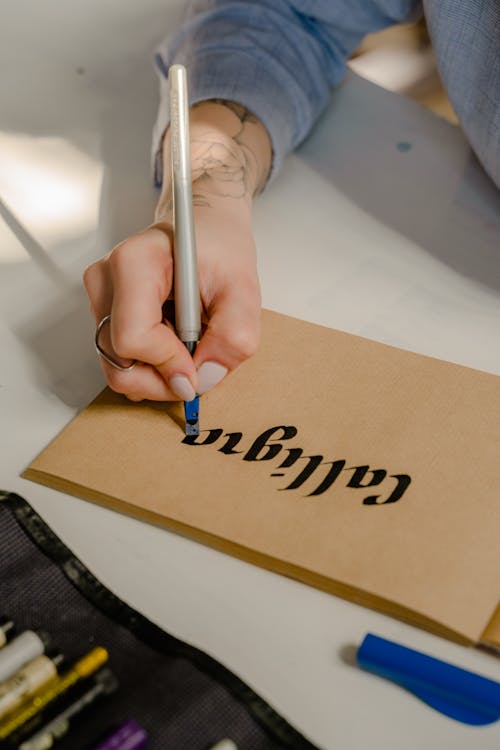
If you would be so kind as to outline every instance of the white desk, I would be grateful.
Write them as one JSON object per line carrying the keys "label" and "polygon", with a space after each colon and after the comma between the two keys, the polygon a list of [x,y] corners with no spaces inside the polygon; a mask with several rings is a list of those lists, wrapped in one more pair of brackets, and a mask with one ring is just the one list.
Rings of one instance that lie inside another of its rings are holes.
{"label": "white desk", "polygon": [[[80,281],[83,266],[150,221],[156,196],[149,177],[150,132],[156,109],[156,83],[148,54],[163,31],[178,20],[180,3],[161,0],[65,3],[24,1],[3,9],[0,144],[0,197],[4,203],[0,228],[0,344],[1,484],[24,495],[94,572],[121,597],[170,632],[208,651],[247,681],[322,748],[405,750],[443,748],[485,750],[500,747],[500,727],[468,728],[443,717],[397,687],[361,671],[343,659],[342,651],[370,630],[499,679],[500,663],[494,657],[446,642],[411,627],[218,553],[191,541],[20,479],[21,470],[104,384],[92,345],[92,327]],[[500,207],[498,194],[476,165],[460,132],[408,101],[353,78],[336,95],[331,107],[302,151],[290,158],[282,173],[258,203],[255,220],[265,306],[409,349],[500,374]]]}

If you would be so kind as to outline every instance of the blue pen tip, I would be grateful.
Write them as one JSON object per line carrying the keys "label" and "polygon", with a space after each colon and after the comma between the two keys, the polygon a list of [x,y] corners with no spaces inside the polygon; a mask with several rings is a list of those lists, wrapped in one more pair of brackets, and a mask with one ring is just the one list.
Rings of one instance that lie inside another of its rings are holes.
{"label": "blue pen tip", "polygon": [[197,395],[192,401],[184,402],[185,426],[185,431],[186,435],[199,435],[199,396]]}

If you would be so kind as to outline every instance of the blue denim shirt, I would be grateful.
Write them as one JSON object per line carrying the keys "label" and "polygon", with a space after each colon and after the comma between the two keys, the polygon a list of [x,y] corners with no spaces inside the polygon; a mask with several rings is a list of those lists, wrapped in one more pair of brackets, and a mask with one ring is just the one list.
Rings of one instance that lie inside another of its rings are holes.
{"label": "blue denim shirt", "polygon": [[[479,159],[500,188],[500,0],[307,0],[204,0],[197,3],[197,11],[188,21],[157,49],[155,58],[161,81],[161,101],[154,139],[154,154],[158,157],[162,135],[168,123],[167,69],[173,61],[185,64],[189,72],[191,103],[213,98],[223,98],[243,104],[261,120],[270,135],[273,149],[273,174],[277,171],[285,155],[305,138],[328,102],[331,89],[341,82],[346,73],[346,62],[366,34],[425,14],[440,74],[463,129]],[[161,158],[156,158],[156,179],[161,183]]]}

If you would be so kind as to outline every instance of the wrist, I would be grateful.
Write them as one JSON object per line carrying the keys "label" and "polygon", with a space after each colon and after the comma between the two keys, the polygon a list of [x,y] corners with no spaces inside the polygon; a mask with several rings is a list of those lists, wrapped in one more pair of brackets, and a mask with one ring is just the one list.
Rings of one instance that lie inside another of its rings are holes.
{"label": "wrist", "polygon": [[[190,141],[193,199],[193,205],[203,207],[227,207],[232,211],[244,211],[251,212],[253,196],[263,190],[271,164],[271,148],[269,139],[263,125],[242,106],[230,102],[208,101],[195,106],[190,110]],[[164,183],[156,213],[157,219],[170,217],[172,210],[172,197],[170,167],[170,136],[168,130],[163,141]]]}
{"label": "wrist", "polygon": [[[253,198],[251,194],[236,196],[232,193],[217,194],[205,185],[203,181],[195,180],[192,184],[192,203],[194,211],[209,209],[215,210],[219,214],[233,215],[242,218],[247,218],[250,223],[252,219]],[[173,199],[170,185],[162,191],[155,210],[155,222],[162,222],[173,225]]]}

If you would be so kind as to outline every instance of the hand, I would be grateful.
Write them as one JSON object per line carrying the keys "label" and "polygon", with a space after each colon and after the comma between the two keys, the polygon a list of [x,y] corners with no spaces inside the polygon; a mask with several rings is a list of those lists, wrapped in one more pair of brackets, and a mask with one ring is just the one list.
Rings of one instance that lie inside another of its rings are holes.
{"label": "hand", "polygon": [[132,360],[138,360],[136,367],[128,372],[121,372],[100,358],[106,378],[111,388],[133,400],[189,400],[213,387],[229,372],[254,353],[258,345],[260,314],[260,293],[256,267],[256,253],[251,228],[251,217],[248,211],[199,206],[194,208],[198,258],[200,291],[205,329],[193,359],[170,325],[164,324],[162,307],[170,292],[172,284],[172,233],[170,224],[160,222],[121,243],[106,256],[89,267],[84,274],[84,281],[96,323],[111,312],[111,324],[103,328],[101,338],[102,346],[125,366]]}
{"label": "hand", "polygon": [[193,358],[164,318],[163,307],[171,292],[173,267],[171,214],[172,204],[168,165],[170,146],[167,132],[163,149],[166,177],[156,214],[155,224],[117,246],[106,256],[89,267],[84,274],[84,281],[96,322],[111,313],[110,325],[102,329],[100,338],[103,348],[125,366],[137,359],[137,365],[126,373],[101,360],[109,386],[132,400],[189,400],[209,390],[256,351],[259,339],[260,291],[256,267],[256,253],[251,224],[253,195],[261,189],[269,171],[271,152],[268,136],[260,122],[241,106],[230,102],[205,102],[191,109],[190,117],[194,218],[204,332]]}

